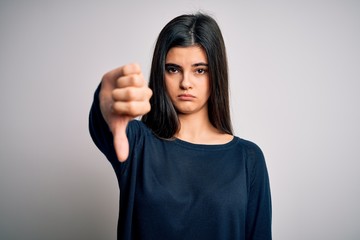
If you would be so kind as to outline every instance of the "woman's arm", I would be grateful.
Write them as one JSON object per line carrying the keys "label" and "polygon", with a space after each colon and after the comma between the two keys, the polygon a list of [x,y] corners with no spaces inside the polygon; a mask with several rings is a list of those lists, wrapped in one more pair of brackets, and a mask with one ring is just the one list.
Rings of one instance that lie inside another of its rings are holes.
{"label": "woman's arm", "polygon": [[270,186],[267,168],[263,154],[261,150],[257,145],[253,144],[254,145],[250,146],[247,152],[248,161],[249,185],[249,192],[246,223],[246,239],[251,240],[272,240],[272,212],[271,199]]}

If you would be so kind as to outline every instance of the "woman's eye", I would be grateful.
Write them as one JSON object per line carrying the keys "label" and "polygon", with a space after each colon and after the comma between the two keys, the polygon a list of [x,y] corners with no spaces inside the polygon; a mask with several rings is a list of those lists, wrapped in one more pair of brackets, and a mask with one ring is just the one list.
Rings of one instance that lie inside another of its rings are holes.
{"label": "woman's eye", "polygon": [[177,73],[179,70],[177,68],[173,67],[167,67],[166,70],[167,72],[172,73]]}
{"label": "woman's eye", "polygon": [[204,74],[208,71],[205,69],[196,69],[196,73],[199,74]]}

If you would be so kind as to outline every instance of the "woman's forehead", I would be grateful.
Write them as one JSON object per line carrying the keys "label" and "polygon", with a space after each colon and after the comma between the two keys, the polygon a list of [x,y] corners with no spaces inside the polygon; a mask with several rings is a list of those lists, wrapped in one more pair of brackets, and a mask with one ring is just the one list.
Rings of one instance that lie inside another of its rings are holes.
{"label": "woman's forehead", "polygon": [[193,46],[181,47],[172,47],[168,52],[166,56],[166,62],[181,63],[185,64],[190,63],[192,64],[197,63],[207,63],[207,56],[205,51],[201,46],[197,45],[191,45]]}

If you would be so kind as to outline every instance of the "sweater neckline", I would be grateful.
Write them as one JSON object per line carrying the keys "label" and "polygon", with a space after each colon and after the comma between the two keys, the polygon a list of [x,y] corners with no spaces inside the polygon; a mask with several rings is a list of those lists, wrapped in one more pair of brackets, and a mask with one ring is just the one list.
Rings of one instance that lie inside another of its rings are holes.
{"label": "sweater neckline", "polygon": [[175,143],[183,147],[189,148],[197,150],[217,150],[226,149],[231,147],[238,141],[238,137],[234,136],[233,137],[229,142],[221,144],[201,144],[193,143],[176,138],[174,139],[174,143]]}

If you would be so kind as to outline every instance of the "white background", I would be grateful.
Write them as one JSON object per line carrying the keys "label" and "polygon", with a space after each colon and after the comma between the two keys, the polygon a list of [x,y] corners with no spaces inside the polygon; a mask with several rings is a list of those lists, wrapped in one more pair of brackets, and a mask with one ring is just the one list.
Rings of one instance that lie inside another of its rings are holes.
{"label": "white background", "polygon": [[0,239],[116,239],[119,189],[115,175],[110,165],[92,142],[88,132],[87,118],[94,91],[106,71],[130,62],[139,62],[147,77],[157,35],[166,23],[176,16],[201,10],[214,16],[222,30],[227,47],[230,73],[232,119],[236,135],[255,142],[261,147],[265,155],[270,175],[273,203],[273,237],[277,240],[360,239],[360,178],[358,173],[360,169],[360,93],[360,2],[344,0],[334,1],[216,1],[196,1],[192,0],[174,1],[118,1],[113,0],[83,1],[0,0]]}

